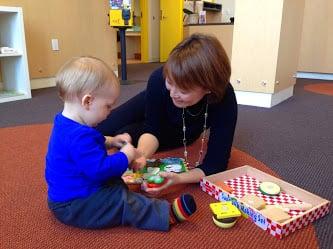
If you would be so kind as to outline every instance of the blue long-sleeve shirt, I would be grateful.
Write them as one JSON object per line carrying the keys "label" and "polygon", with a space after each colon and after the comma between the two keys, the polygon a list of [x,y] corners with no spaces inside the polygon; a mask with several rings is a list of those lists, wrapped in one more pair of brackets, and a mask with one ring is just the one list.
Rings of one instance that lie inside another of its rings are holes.
{"label": "blue long-sleeve shirt", "polygon": [[[172,101],[170,94],[165,85],[165,81],[161,67],[153,72],[148,81],[146,92],[146,102],[145,115],[144,132],[150,133],[158,138],[160,146],[169,146],[182,144],[183,136],[182,109],[175,106]],[[209,104],[208,113],[207,128],[210,128],[210,134],[205,158],[199,168],[203,170],[205,175],[209,175],[220,172],[226,169],[230,155],[235,129],[237,118],[237,104],[235,95],[232,85],[228,84],[222,101],[213,104]],[[204,98],[197,104],[187,109],[185,113],[186,125],[186,138],[189,143],[194,141],[199,137],[203,130],[206,99]],[[198,153],[194,158],[198,158],[199,150]]]}
{"label": "blue long-sleeve shirt", "polygon": [[103,135],[95,129],[78,123],[65,117],[60,113],[55,116],[54,124],[49,143],[48,150],[46,157],[46,163],[45,176],[48,186],[48,197],[51,201],[58,202],[68,201],[73,199],[86,197],[100,189],[110,178],[117,177],[121,177],[128,167],[128,160],[126,156],[123,152],[118,152],[112,155],[108,155],[105,146],[105,139]]}

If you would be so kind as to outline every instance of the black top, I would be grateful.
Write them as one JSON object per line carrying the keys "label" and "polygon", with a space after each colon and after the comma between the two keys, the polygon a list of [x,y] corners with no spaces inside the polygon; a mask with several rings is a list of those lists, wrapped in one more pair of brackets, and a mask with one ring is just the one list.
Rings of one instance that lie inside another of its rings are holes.
{"label": "black top", "polygon": [[[165,81],[161,67],[153,72],[149,79],[146,91],[146,100],[144,132],[150,133],[157,137],[162,148],[178,146],[183,145],[183,136],[182,109],[175,106],[165,85]],[[232,85],[228,84],[222,101],[214,104],[209,104],[208,111],[207,128],[210,128],[210,133],[206,155],[202,163],[199,168],[203,170],[206,176],[226,170],[230,155],[234,134],[237,118],[237,104],[234,91]],[[186,138],[188,145],[199,137],[203,130],[205,109],[206,105],[206,96],[200,102],[186,109],[185,115],[186,129]],[[200,151],[194,158],[197,160]]]}

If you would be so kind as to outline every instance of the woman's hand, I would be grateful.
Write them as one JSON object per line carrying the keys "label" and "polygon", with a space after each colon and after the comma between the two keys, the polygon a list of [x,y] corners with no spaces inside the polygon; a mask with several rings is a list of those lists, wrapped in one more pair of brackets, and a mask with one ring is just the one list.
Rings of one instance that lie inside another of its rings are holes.
{"label": "woman's hand", "polygon": [[119,149],[123,147],[125,143],[131,143],[132,140],[129,134],[127,133],[122,133],[124,134],[120,134],[113,137],[107,136],[105,136],[106,139],[105,144],[107,148],[110,148],[115,147]]}
{"label": "woman's hand", "polygon": [[167,182],[160,187],[158,188],[150,188],[148,187],[146,182],[145,181],[142,185],[142,190],[144,190],[148,195],[149,196],[153,197],[158,196],[162,193],[162,191],[167,189],[168,188],[173,185],[176,185],[181,183],[181,174],[176,173],[172,172],[160,172],[159,175],[164,178]]}
{"label": "woman's hand", "polygon": [[204,172],[200,169],[196,168],[182,173],[164,172],[160,172],[159,175],[165,178],[167,181],[165,184],[158,188],[148,188],[147,184],[143,183],[142,185],[142,189],[146,192],[148,196],[154,197],[162,195],[168,193],[167,187],[178,185],[177,186],[177,188],[184,184],[194,183],[198,183],[199,182],[201,178],[205,176]]}
{"label": "woman's hand", "polygon": [[142,153],[138,150],[136,150],[136,154],[137,154],[135,159],[134,159],[130,165],[130,168],[134,170],[132,171],[136,171],[142,169],[146,164],[146,159],[144,155],[142,155]]}

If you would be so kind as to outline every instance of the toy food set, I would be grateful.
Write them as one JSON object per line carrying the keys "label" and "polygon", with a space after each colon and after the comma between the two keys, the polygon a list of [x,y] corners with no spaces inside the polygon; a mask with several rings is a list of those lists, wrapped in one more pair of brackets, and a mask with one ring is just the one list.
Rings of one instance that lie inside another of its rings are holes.
{"label": "toy food set", "polygon": [[241,199],[240,197],[240,201],[255,209],[260,210],[264,209],[266,206],[266,202],[261,198],[260,198],[254,194],[246,194],[248,195],[244,195]]}
{"label": "toy food set", "polygon": [[224,202],[212,203],[211,202],[210,207],[213,213],[213,221],[216,226],[226,229],[234,226],[237,220],[237,218],[241,216],[241,215],[240,211],[229,201]]}
{"label": "toy food set", "polygon": [[[231,202],[233,206],[237,207],[243,217],[251,219],[255,224],[277,238],[281,239],[301,228],[306,226],[329,213],[331,202],[291,184],[265,173],[250,166],[246,165],[241,167],[205,177],[201,179],[200,184],[202,190],[221,202]],[[215,221],[220,221],[214,215]]]}
{"label": "toy food set", "polygon": [[161,172],[172,172],[179,173],[187,171],[183,158],[166,157],[168,158],[156,159],[151,159],[147,160],[147,165],[141,170],[137,172],[133,172],[132,170],[128,170],[124,173],[122,177],[124,181],[129,187],[130,189],[135,191],[137,190],[139,191],[142,183],[145,181],[147,182],[147,186],[151,188],[163,186],[167,181],[167,179],[165,179],[158,174]]}

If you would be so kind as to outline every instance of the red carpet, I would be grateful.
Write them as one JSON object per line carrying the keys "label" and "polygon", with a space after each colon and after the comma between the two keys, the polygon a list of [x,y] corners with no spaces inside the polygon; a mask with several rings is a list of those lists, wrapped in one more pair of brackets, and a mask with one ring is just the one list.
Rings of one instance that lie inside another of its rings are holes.
{"label": "red carpet", "polygon": [[313,84],[305,85],[304,88],[305,90],[316,93],[321,94],[333,96],[333,84],[331,83],[322,83],[318,84]]}
{"label": "red carpet", "polygon": [[[177,248],[318,248],[318,245],[314,228],[310,225],[281,240],[276,239],[245,219],[241,219],[232,229],[226,230],[220,229],[213,224],[208,204],[216,200],[201,191],[198,185],[187,186],[183,191],[192,193],[195,197],[198,205],[198,210],[190,222],[181,224],[173,228],[167,233],[148,231],[142,231],[127,227],[121,227],[98,231],[82,230],[66,226],[58,222],[47,209],[46,200],[46,185],[44,181],[44,160],[51,126],[46,124],[0,129],[1,172],[0,177],[0,208],[1,212],[0,229],[1,239],[0,248],[22,248],[26,249],[35,248],[164,248]],[[238,167],[247,164],[276,176],[276,174],[266,166],[252,157],[241,151],[234,149],[230,163],[230,168]],[[182,149],[159,154],[160,157],[171,156],[182,156]],[[198,153],[192,153],[193,148],[197,149],[200,144],[194,144],[191,148],[190,155],[194,156],[190,160],[196,159]],[[167,198],[173,198],[170,194]]]}

